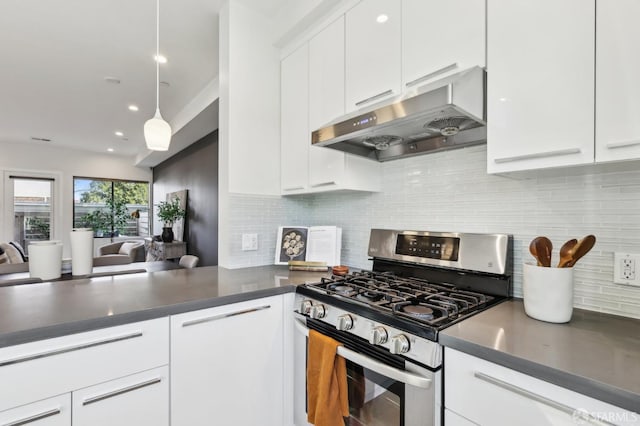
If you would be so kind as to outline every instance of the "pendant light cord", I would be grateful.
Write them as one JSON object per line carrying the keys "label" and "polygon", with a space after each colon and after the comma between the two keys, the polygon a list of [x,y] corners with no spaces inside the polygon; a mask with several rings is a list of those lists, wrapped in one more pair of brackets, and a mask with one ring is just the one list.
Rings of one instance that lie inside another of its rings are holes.
{"label": "pendant light cord", "polygon": [[157,11],[156,30],[156,74],[156,106],[158,112],[159,110],[159,54],[159,5],[160,1],[156,0]]}

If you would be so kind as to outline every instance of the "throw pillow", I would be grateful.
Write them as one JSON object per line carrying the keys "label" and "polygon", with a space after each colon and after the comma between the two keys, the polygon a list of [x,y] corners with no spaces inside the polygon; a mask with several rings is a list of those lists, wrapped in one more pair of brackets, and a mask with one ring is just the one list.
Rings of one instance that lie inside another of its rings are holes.
{"label": "throw pillow", "polygon": [[4,252],[8,259],[8,263],[14,264],[17,263],[24,263],[23,259],[20,253],[13,245],[6,243],[0,243],[0,248],[4,249]]}
{"label": "throw pillow", "polygon": [[122,244],[119,250],[119,254],[123,254],[130,255],[131,250],[138,245],[138,243],[132,242],[126,242]]}

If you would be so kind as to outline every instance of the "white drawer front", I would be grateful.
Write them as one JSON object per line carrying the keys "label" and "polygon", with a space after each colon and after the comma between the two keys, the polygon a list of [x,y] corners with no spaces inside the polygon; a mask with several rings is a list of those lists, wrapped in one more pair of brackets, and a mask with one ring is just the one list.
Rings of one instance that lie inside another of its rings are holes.
{"label": "white drawer front", "polygon": [[448,409],[444,409],[444,416],[445,422],[443,423],[447,426],[476,426],[476,424],[472,422],[452,411]]}
{"label": "white drawer front", "polygon": [[[574,426],[578,424],[615,425],[640,425],[640,415],[532,377],[452,349],[445,348],[445,407],[480,425],[530,425],[534,426],[551,425],[556,426],[561,425]],[[586,412],[591,415],[590,419],[585,419]]]}
{"label": "white drawer front", "polygon": [[143,425],[156,426],[165,426],[169,424],[169,380],[168,367],[165,366],[111,381],[73,392],[73,420],[74,426],[139,426]]}
{"label": "white drawer front", "polygon": [[152,320],[103,329],[9,347],[0,349],[0,410],[6,409],[127,375],[159,366],[168,364],[169,334],[169,318],[161,318]]}
{"label": "white drawer front", "polygon": [[54,397],[0,412],[0,426],[6,426],[28,425],[39,426],[71,426],[71,393],[65,393],[65,394]]}

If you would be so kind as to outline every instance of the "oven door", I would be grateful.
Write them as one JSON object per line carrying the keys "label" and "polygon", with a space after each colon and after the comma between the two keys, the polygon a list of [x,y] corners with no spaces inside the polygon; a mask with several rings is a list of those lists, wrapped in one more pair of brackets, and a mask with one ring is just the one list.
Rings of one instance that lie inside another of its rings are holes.
{"label": "oven door", "polygon": [[384,349],[372,345],[344,332],[340,332],[317,320],[295,318],[296,335],[294,342],[295,358],[294,383],[294,419],[296,426],[307,426],[306,373],[307,347],[309,328],[312,328],[339,341],[345,345],[338,349],[338,354],[346,359],[348,380],[350,417],[347,425],[362,426],[432,426],[441,424],[440,402],[441,390],[441,370],[432,371],[412,363],[399,356],[391,354]]}

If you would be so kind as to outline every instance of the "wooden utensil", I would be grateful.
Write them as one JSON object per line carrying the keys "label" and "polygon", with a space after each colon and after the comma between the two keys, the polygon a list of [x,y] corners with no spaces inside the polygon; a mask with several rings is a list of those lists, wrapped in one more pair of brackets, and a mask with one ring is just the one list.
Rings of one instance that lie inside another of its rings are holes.
{"label": "wooden utensil", "polygon": [[592,249],[595,244],[596,240],[595,236],[591,235],[587,235],[577,243],[572,252],[571,260],[567,263],[566,267],[573,267],[577,261],[585,255]]}
{"label": "wooden utensil", "polygon": [[550,267],[551,261],[552,244],[548,237],[540,236],[533,239],[530,244],[530,251],[534,258],[536,258],[538,266]]}
{"label": "wooden utensil", "polygon": [[559,252],[560,260],[558,264],[558,268],[566,267],[569,262],[571,261],[574,249],[578,242],[577,239],[571,239],[564,243]]}

